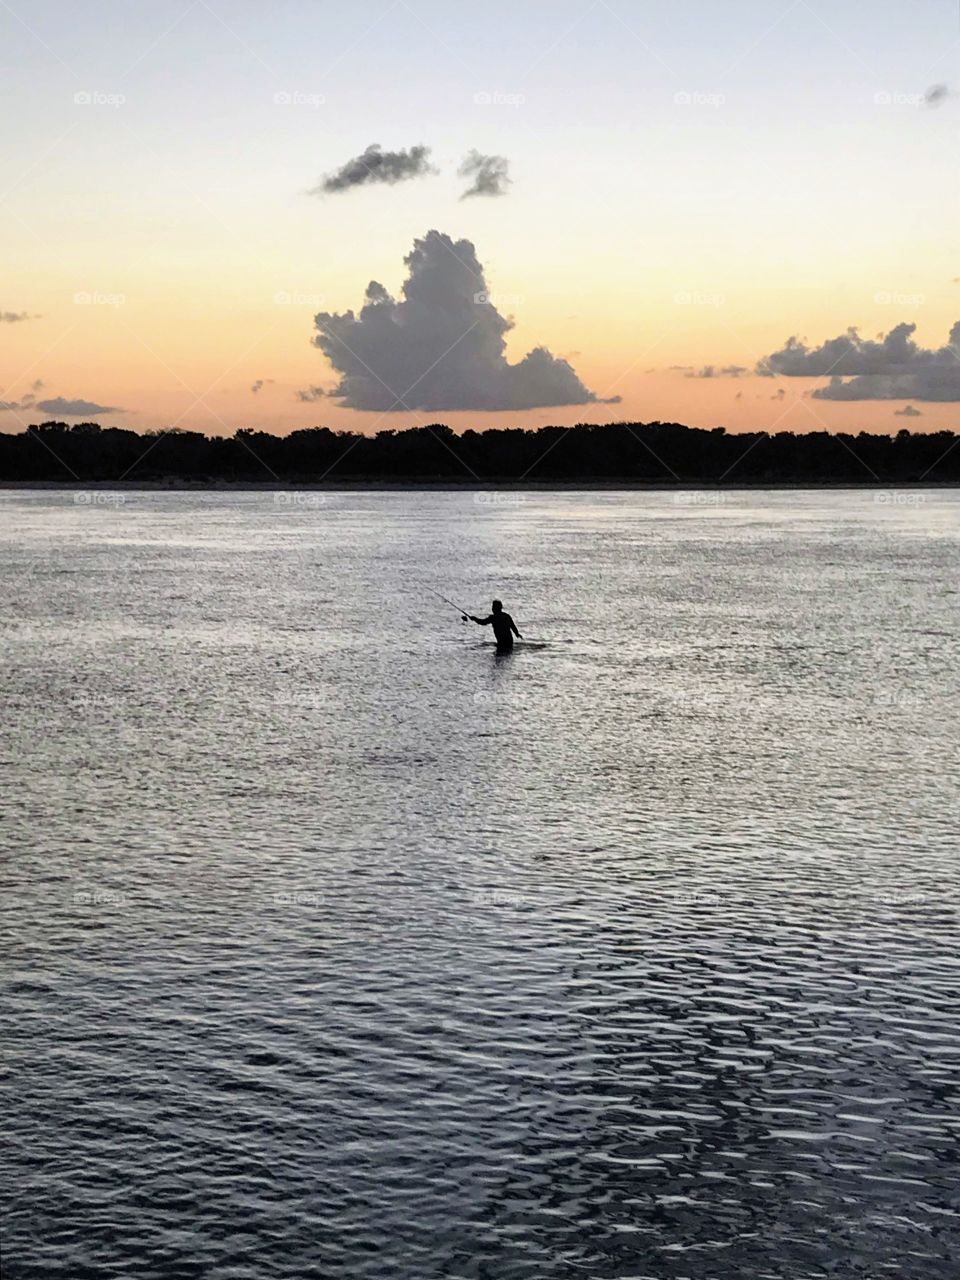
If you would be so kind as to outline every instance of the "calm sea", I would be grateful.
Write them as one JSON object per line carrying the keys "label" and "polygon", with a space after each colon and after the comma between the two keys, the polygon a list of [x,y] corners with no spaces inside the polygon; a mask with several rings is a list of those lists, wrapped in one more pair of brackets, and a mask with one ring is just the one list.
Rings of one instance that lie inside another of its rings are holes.
{"label": "calm sea", "polygon": [[[719,493],[565,492],[122,493],[1,492],[5,1038],[4,1279],[400,1280],[616,1277],[633,1280],[955,1280],[960,1256],[960,760],[960,493],[943,491]],[[431,588],[478,613],[499,595],[529,642],[504,659]]]}

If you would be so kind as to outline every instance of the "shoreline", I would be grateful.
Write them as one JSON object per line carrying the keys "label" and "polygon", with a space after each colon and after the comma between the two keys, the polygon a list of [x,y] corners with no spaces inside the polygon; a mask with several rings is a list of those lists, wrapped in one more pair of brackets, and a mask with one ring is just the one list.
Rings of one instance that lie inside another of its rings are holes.
{"label": "shoreline", "polygon": [[958,481],[885,481],[845,482],[773,481],[769,482],[713,484],[707,482],[669,483],[616,480],[594,480],[521,482],[506,480],[492,480],[468,484],[425,478],[412,478],[408,480],[354,479],[329,482],[292,481],[288,482],[170,481],[114,481],[110,480],[22,481],[0,480],[0,491],[70,491],[258,493],[365,491],[428,492],[460,492],[474,495],[489,492],[588,492],[623,491],[679,493],[690,492],[785,492],[925,490],[957,490],[960,486]]}

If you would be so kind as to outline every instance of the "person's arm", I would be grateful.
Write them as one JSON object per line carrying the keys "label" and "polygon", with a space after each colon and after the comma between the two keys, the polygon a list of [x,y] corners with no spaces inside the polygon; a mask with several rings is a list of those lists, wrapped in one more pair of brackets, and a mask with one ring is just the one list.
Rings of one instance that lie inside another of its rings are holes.
{"label": "person's arm", "polygon": [[510,625],[514,634],[519,638],[523,638],[511,616],[510,621]]}
{"label": "person's arm", "polygon": [[480,618],[473,615],[469,615],[470,620],[480,625],[488,625],[492,623],[493,619],[492,615],[485,618]]}

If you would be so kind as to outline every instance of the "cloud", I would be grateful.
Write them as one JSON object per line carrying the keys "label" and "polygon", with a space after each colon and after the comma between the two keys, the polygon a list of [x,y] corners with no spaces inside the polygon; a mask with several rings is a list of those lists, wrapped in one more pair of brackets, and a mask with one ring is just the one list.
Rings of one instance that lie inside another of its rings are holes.
{"label": "cloud", "polygon": [[939,83],[928,88],[924,95],[924,105],[927,107],[937,107],[953,95],[949,87],[946,83]]}
{"label": "cloud", "polygon": [[508,172],[509,165],[506,157],[494,155],[484,155],[473,148],[468,154],[458,169],[458,176],[473,178],[472,185],[461,195],[461,199],[477,196],[497,197],[505,195],[511,182]]}
{"label": "cloud", "polygon": [[272,379],[257,379],[252,385],[250,389],[253,394],[257,394],[266,385],[273,384],[274,380]]}
{"label": "cloud", "polygon": [[0,400],[0,411],[9,411],[21,408],[29,409],[35,404],[36,396],[32,393],[28,393],[23,395],[19,401],[12,401]]}
{"label": "cloud", "polygon": [[305,389],[297,390],[296,395],[297,399],[302,402],[312,402],[323,398],[327,396],[328,392],[322,387],[311,385]]}
{"label": "cloud", "polygon": [[22,312],[0,311],[0,323],[10,323],[8,324],[18,323],[39,317],[26,312]]}
{"label": "cloud", "polygon": [[569,363],[538,346],[513,365],[506,360],[504,339],[514,322],[501,315],[493,303],[473,244],[465,239],[456,242],[435,229],[416,241],[404,260],[409,272],[398,301],[380,283],[370,282],[360,314],[320,312],[314,319],[318,332],[313,341],[340,375],[339,384],[328,395],[341,399],[345,407],[371,411],[412,410],[522,410],[534,407],[618,402],[619,397],[603,401],[585,387]]}
{"label": "cloud", "polygon": [[318,185],[309,191],[309,195],[323,195],[341,192],[363,185],[380,184],[393,184],[434,172],[428,163],[429,147],[419,145],[406,150],[385,153],[378,144],[372,144],[360,155],[349,160],[335,173],[325,176]]}
{"label": "cloud", "polygon": [[685,372],[685,376],[689,378],[706,379],[718,377],[727,377],[738,378],[744,376],[748,371],[746,367],[733,365],[718,367],[711,365],[706,365],[697,370],[687,367],[689,371]]}
{"label": "cloud", "polygon": [[92,414],[108,414],[125,411],[118,407],[101,405],[94,402],[80,399],[67,399],[62,396],[38,402],[35,407],[42,412],[68,417]]}
{"label": "cloud", "polygon": [[30,385],[32,390],[28,393],[23,395],[20,402],[20,407],[29,409],[34,406],[36,399],[36,392],[40,391],[45,385],[42,379],[36,378]]}
{"label": "cloud", "polygon": [[923,416],[922,412],[918,410],[911,404],[908,404],[901,409],[894,411],[894,416],[915,417]]}
{"label": "cloud", "polygon": [[814,398],[834,400],[893,400],[960,401],[960,324],[959,320],[951,329],[946,346],[936,349],[922,348],[912,338],[917,325],[904,321],[876,340],[863,339],[855,328],[814,348],[794,336],[778,351],[758,362],[757,372],[766,376],[807,377],[830,376],[830,383],[812,392]]}

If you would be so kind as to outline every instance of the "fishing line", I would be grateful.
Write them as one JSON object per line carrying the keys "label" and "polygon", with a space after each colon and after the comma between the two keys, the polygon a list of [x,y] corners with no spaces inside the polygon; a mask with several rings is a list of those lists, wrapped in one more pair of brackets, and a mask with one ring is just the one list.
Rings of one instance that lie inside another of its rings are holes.
{"label": "fishing line", "polygon": [[466,621],[468,617],[468,611],[462,608],[454,602],[433,589],[427,588],[428,591],[436,596],[444,602],[458,611],[462,616],[462,620]]}

